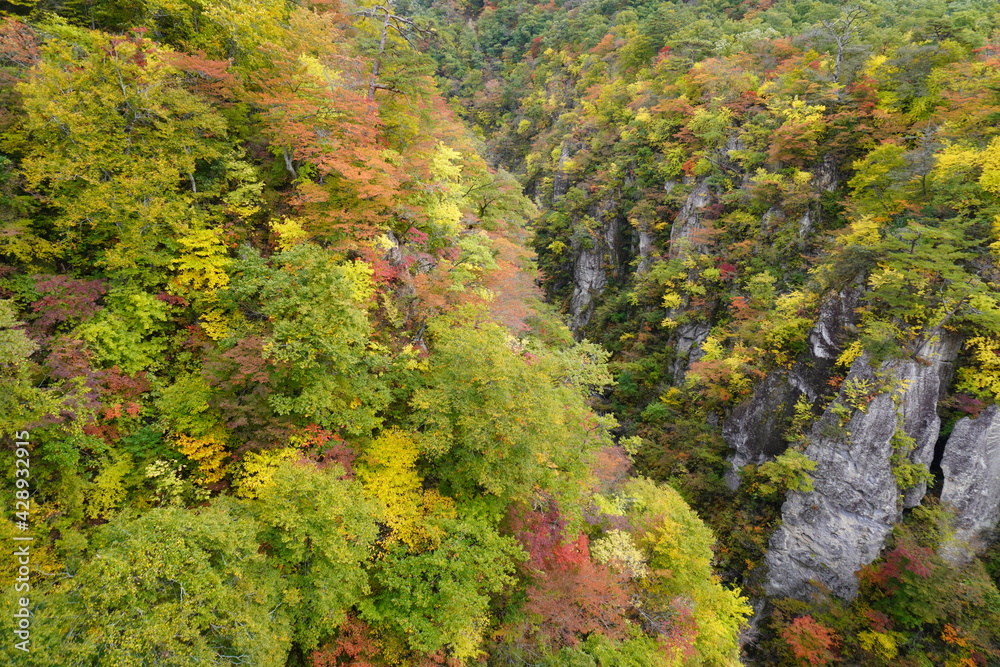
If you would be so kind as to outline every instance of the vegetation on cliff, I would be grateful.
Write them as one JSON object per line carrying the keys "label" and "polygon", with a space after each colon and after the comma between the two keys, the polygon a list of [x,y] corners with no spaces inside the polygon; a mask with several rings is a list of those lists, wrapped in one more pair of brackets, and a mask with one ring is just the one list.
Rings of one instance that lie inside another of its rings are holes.
{"label": "vegetation on cliff", "polygon": [[[827,442],[851,443],[844,425],[880,394],[893,395],[900,425],[888,457],[900,496],[890,514],[912,506],[877,560],[860,573],[860,595],[844,601],[817,586],[811,600],[769,600],[746,657],[761,664],[988,664],[997,659],[995,558],[989,551],[966,565],[940,558],[957,517],[939,505],[941,444],[918,452],[912,434],[940,417],[942,442],[958,419],[975,415],[998,398],[996,353],[1000,331],[997,252],[998,58],[998,9],[991,2],[703,2],[567,2],[407,3],[408,9],[438,31],[438,75],[444,89],[485,139],[489,159],[513,172],[541,210],[532,237],[548,298],[567,312],[578,336],[607,348],[616,385],[603,396],[628,433],[642,439],[635,458],[641,473],[673,484],[722,537],[715,556],[723,578],[762,600],[766,597],[764,559],[786,495],[809,493],[816,464],[804,455],[822,414]],[[863,358],[875,370],[896,368],[903,359],[926,365],[935,341],[959,341],[958,358],[942,364],[942,391],[920,415],[910,414],[917,397],[888,374],[867,384],[844,384],[854,362]],[[724,435],[764,426],[737,422],[767,402],[769,390],[777,408],[752,463],[733,475]]]}

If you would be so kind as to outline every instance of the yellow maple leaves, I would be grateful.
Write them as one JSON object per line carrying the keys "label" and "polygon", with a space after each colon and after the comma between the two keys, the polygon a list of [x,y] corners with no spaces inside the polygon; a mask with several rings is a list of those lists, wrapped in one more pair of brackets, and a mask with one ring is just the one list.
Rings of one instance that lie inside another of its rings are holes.
{"label": "yellow maple leaves", "polygon": [[249,452],[243,459],[241,463],[242,470],[237,479],[236,486],[236,495],[243,498],[253,499],[258,497],[263,489],[271,484],[280,465],[286,461],[294,460],[300,456],[299,450],[291,447],[259,452]]}
{"label": "yellow maple leaves", "polygon": [[175,437],[174,443],[178,451],[197,464],[201,484],[206,485],[218,482],[224,477],[225,471],[222,465],[228,455],[221,437],[211,433],[200,437],[194,437],[181,434]]}
{"label": "yellow maple leaves", "polygon": [[355,470],[367,493],[373,496],[385,506],[382,520],[392,531],[392,539],[401,541],[411,548],[419,549],[434,546],[445,534],[427,519],[432,516],[445,517],[454,515],[454,502],[433,489],[425,490],[421,486],[423,481],[416,468],[416,460],[419,454],[418,446],[407,433],[392,428],[383,433],[368,445]]}
{"label": "yellow maple leaves", "polygon": [[959,388],[974,394],[994,399],[1000,399],[1000,357],[997,353],[1000,348],[1000,337],[994,336],[977,336],[966,340],[966,349],[971,355],[973,364],[962,368],[959,372]]}

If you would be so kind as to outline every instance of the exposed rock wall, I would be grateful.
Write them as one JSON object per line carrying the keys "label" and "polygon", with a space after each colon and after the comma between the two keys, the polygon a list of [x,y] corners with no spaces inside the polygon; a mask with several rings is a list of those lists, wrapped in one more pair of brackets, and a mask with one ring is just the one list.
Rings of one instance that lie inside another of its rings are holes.
{"label": "exposed rock wall", "polygon": [[809,336],[809,353],[815,360],[835,361],[841,354],[848,330],[854,326],[858,319],[855,311],[859,306],[863,290],[863,286],[854,286],[839,293],[824,302],[820,307],[817,321]]}
{"label": "exposed rock wall", "polygon": [[704,180],[699,180],[684,202],[673,223],[671,230],[669,252],[669,257],[677,257],[685,247],[698,248],[698,241],[695,237],[695,232],[702,228],[702,211],[712,202],[712,195],[709,187]]}
{"label": "exposed rock wall", "polygon": [[[840,186],[840,179],[836,161],[828,154],[816,167],[813,172],[812,184],[818,193],[832,192]],[[816,221],[820,218],[818,206],[814,205],[799,218],[798,233],[800,239],[804,239],[812,233]]]}
{"label": "exposed rock wall", "polygon": [[642,224],[636,227],[638,238],[638,247],[639,263],[636,269],[637,275],[647,272],[651,268],[653,261],[653,255],[655,247],[656,237],[646,224]]}
{"label": "exposed rock wall", "polygon": [[[702,242],[698,237],[699,230],[703,229],[702,218],[703,210],[712,203],[712,193],[705,180],[699,180],[686,198],[671,227],[668,257],[675,258],[687,250],[702,250]],[[690,365],[704,355],[701,348],[711,329],[711,323],[703,320],[693,320],[679,326],[675,332],[674,343],[675,358],[670,370],[675,384],[680,386]],[[672,191],[678,184],[669,180],[665,185],[666,192]]]}
{"label": "exposed rock wall", "polygon": [[751,398],[740,404],[723,424],[722,437],[735,452],[731,459],[733,476],[729,486],[735,489],[739,479],[734,474],[745,465],[762,463],[782,453],[787,445],[782,435],[791,417],[792,409],[801,392],[791,384],[785,372],[771,372],[758,387]]}
{"label": "exposed rock wall", "polygon": [[570,302],[570,328],[575,331],[586,325],[592,316],[594,307],[594,299],[602,293],[607,283],[607,276],[604,265],[604,256],[603,249],[599,246],[592,249],[583,249],[578,253],[574,267],[573,290]]}
{"label": "exposed rock wall", "polygon": [[598,234],[588,239],[588,247],[579,246],[574,267],[573,290],[569,304],[570,320],[570,328],[574,331],[578,331],[590,321],[598,299],[604,291],[609,281],[610,276],[616,275],[622,268],[621,250],[622,244],[622,222],[616,214],[617,202],[612,200],[603,204],[600,209],[592,211],[594,218],[602,222]]}
{"label": "exposed rock wall", "polygon": [[[851,598],[857,593],[856,570],[876,558],[888,533],[899,517],[898,491],[889,460],[892,450],[891,439],[897,428],[896,407],[891,394],[883,393],[871,401],[865,412],[856,411],[847,423],[841,426],[841,417],[829,408],[813,427],[805,454],[818,464],[813,474],[814,490],[806,493],[790,491],[782,509],[783,524],[771,538],[766,561],[769,568],[766,589],[769,595],[806,598],[813,589],[809,582],[818,581],[840,597]],[[865,357],[855,362],[845,382],[876,381]]]}
{"label": "exposed rock wall", "polygon": [[956,424],[946,443],[941,464],[944,482],[941,494],[941,503],[952,507],[956,513],[954,538],[942,546],[941,555],[955,564],[967,563],[974,554],[983,550],[994,538],[993,534],[1000,519],[1000,412],[995,404],[982,411],[976,419],[964,418]]}
{"label": "exposed rock wall", "polygon": [[705,354],[701,347],[711,330],[711,323],[703,320],[693,320],[680,325],[676,328],[674,344],[675,356],[671,369],[674,384],[679,386],[684,382],[685,374],[692,363],[699,360]]}
{"label": "exposed rock wall", "polygon": [[552,198],[553,202],[557,201],[567,193],[570,185],[570,180],[569,176],[564,169],[564,164],[571,156],[572,148],[569,142],[564,142],[562,146],[559,159],[555,173],[553,177],[553,187]]}
{"label": "exposed rock wall", "polygon": [[796,403],[802,395],[814,406],[826,390],[830,371],[842,351],[842,346],[847,336],[847,329],[858,319],[855,313],[862,291],[856,287],[839,292],[821,305],[817,321],[808,338],[809,349],[790,371],[773,371],[757,388],[751,397],[736,408],[723,425],[723,438],[734,451],[731,469],[727,475],[727,482],[734,490],[740,482],[736,472],[745,465],[762,463],[782,453],[787,446],[784,433],[793,415]]}
{"label": "exposed rock wall", "polygon": [[[888,360],[876,371],[870,367],[867,354],[854,362],[837,398],[812,427],[805,455],[818,464],[813,474],[814,490],[807,492],[790,491],[782,508],[782,526],[773,534],[765,561],[769,567],[766,588],[769,595],[805,598],[814,590],[811,581],[820,583],[836,595],[849,600],[857,594],[858,584],[855,572],[878,557],[887,536],[901,517],[904,505],[918,503],[925,490],[921,487],[905,494],[899,489],[891,460],[899,441],[894,437],[899,426],[916,441],[908,459],[913,463],[929,465],[940,423],[935,410],[943,378],[958,346],[952,339],[926,345],[921,359]],[[871,388],[879,393],[872,398],[859,388]]]}
{"label": "exposed rock wall", "polygon": [[[932,463],[935,445],[939,435],[941,422],[937,412],[937,405],[951,379],[954,361],[961,341],[955,336],[943,335],[937,342],[925,346],[917,360],[907,360],[896,365],[895,373],[899,381],[905,384],[906,389],[898,411],[906,434],[914,439],[914,449],[910,456],[910,461],[929,467]],[[904,492],[903,507],[910,508],[919,505],[926,491],[926,483],[922,482]]]}

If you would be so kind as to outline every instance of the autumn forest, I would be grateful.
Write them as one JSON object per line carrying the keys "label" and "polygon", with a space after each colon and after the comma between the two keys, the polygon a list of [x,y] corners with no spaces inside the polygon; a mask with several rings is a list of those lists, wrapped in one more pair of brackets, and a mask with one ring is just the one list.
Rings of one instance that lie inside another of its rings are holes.
{"label": "autumn forest", "polygon": [[30,666],[515,667],[1000,666],[1000,276],[1000,6],[991,0],[547,0],[14,0],[0,3],[0,533],[2,662]]}

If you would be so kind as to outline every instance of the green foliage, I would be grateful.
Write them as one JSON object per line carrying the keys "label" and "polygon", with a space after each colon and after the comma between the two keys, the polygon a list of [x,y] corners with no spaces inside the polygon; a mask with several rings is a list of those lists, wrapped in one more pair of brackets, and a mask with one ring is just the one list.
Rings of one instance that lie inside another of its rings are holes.
{"label": "green foliage", "polygon": [[0,387],[3,391],[0,400],[0,433],[11,434],[22,429],[24,424],[34,415],[36,410],[42,407],[39,403],[43,400],[43,393],[34,388],[31,381],[30,355],[37,349],[37,344],[33,343],[24,332],[16,318],[16,312],[9,301],[0,299]]}
{"label": "green foliage", "polygon": [[494,529],[477,521],[445,520],[440,524],[446,535],[437,547],[424,553],[411,554],[402,546],[390,547],[377,564],[372,574],[374,592],[360,606],[363,618],[405,638],[408,646],[415,651],[432,653],[445,648],[460,661],[476,657],[488,626],[490,597],[513,583],[514,565],[525,556],[514,539],[497,534]]}
{"label": "green foliage", "polygon": [[788,449],[773,460],[759,466],[758,472],[769,481],[760,485],[760,492],[766,495],[781,493],[788,489],[805,493],[813,490],[813,480],[809,473],[816,469],[817,463],[794,449]]}
{"label": "green foliage", "polygon": [[164,336],[164,323],[168,318],[169,305],[148,293],[122,289],[113,291],[107,298],[108,306],[77,329],[77,333],[89,346],[98,362],[107,366],[117,366],[124,372],[130,374],[162,365],[167,343]]}
{"label": "green foliage", "polygon": [[590,383],[605,381],[599,358],[552,353],[536,348],[524,349],[498,325],[480,319],[473,313],[467,322],[454,317],[439,317],[428,324],[434,352],[426,378],[411,398],[413,427],[419,432],[418,442],[432,464],[432,474],[442,480],[445,492],[465,500],[485,492],[504,505],[515,499],[528,497],[539,484],[567,498],[579,498],[594,453],[607,443],[606,424],[587,409],[580,391]]}
{"label": "green foliage", "polygon": [[37,248],[82,266],[89,265],[122,273],[150,285],[159,281],[154,274],[167,268],[173,251],[168,238],[204,217],[199,204],[218,192],[226,182],[203,177],[199,192],[196,175],[207,165],[220,165],[230,156],[224,141],[226,122],[202,100],[181,87],[177,70],[169,64],[169,53],[141,36],[114,40],[103,33],[55,27],[63,35],[46,43],[38,69],[19,87],[25,114],[17,141],[26,150],[22,165],[26,187],[39,192],[55,217],[37,220],[28,234]]}
{"label": "green foliage", "polygon": [[380,520],[393,532],[389,541],[402,541],[412,549],[418,549],[439,542],[442,533],[430,517],[436,514],[446,516],[454,514],[451,499],[441,496],[435,490],[422,490],[422,480],[416,469],[416,461],[419,451],[414,439],[408,434],[395,430],[388,430],[367,445],[357,468],[357,475],[364,485],[366,492],[384,505],[385,511]]}
{"label": "green foliage", "polygon": [[665,667],[676,664],[676,658],[672,656],[665,656],[661,646],[653,639],[640,635],[622,642],[614,642],[600,634],[594,633],[576,647],[562,649],[556,654],[546,659],[542,664],[548,667],[609,667],[614,664],[624,667]]}
{"label": "green foliage", "polygon": [[306,242],[273,256],[269,266],[252,250],[234,267],[236,276],[230,289],[231,295],[247,306],[258,303],[269,324],[262,354],[275,368],[272,392],[267,399],[277,414],[293,416],[306,424],[314,421],[325,428],[341,429],[350,434],[367,434],[381,424],[380,413],[388,403],[387,388],[377,374],[385,359],[371,343],[372,328],[367,309],[373,290],[370,267],[362,262],[343,261],[328,251]]}
{"label": "green foliage", "polygon": [[713,534],[673,489],[640,478],[627,483],[622,490],[622,497],[629,499],[628,516],[639,526],[638,544],[646,553],[651,574],[643,583],[650,605],[649,611],[662,613],[667,610],[656,608],[665,600],[673,600],[678,596],[689,598],[693,603],[693,616],[698,629],[694,644],[700,658],[707,664],[729,665],[738,663],[738,631],[743,621],[751,612],[746,600],[737,593],[722,586],[711,572],[712,546],[714,539]]}
{"label": "green foliage", "polygon": [[912,462],[908,459],[916,445],[913,438],[906,434],[902,428],[897,428],[891,440],[893,452],[890,458],[893,474],[896,479],[897,485],[900,490],[905,490],[923,483],[932,482],[934,478],[925,465]]}
{"label": "green foliage", "polygon": [[186,433],[195,436],[204,435],[218,423],[218,418],[210,411],[209,402],[211,395],[211,389],[201,374],[193,373],[177,376],[173,383],[161,390],[156,406],[164,421],[172,427],[175,432]]}
{"label": "green foliage", "polygon": [[[496,662],[562,665],[733,664],[746,606],[729,585],[761,593],[761,560],[786,490],[808,491],[815,465],[803,453],[813,416],[840,386],[842,369],[864,353],[874,362],[921,355],[935,336],[963,337],[956,388],[989,402],[1000,396],[1000,304],[997,289],[1000,85],[994,36],[1000,15],[989,1],[837,4],[826,2],[493,2],[295,3],[241,0],[19,3],[32,25],[0,25],[0,429],[32,431],[36,542],[50,559],[39,609],[39,664],[254,663],[318,663],[406,664]],[[857,602],[777,602],[752,657],[760,663],[987,664],[997,653],[995,588],[974,565],[961,571],[935,559],[933,539],[899,537],[868,575]],[[792,370],[815,387],[792,408],[788,452],[746,473],[735,494],[722,484],[729,453],[719,425],[766,379]],[[578,569],[544,583],[566,609],[545,608],[503,519],[515,503],[552,503],[589,536],[531,557],[571,560]],[[891,461],[901,489],[929,480],[900,424]],[[723,539],[718,543],[675,491],[627,477],[631,460],[613,455],[611,431],[642,472],[673,482]],[[844,421],[865,408],[880,387],[851,381],[829,407]],[[566,613],[574,646],[547,645],[535,635]],[[571,304],[591,321],[570,334],[554,313]],[[533,304],[535,278],[555,304],[543,314]],[[841,328],[812,331],[819,315],[844,320]],[[522,246],[529,225],[540,275]],[[431,63],[435,60],[446,101],[433,90]],[[456,121],[456,112],[477,127],[477,140]]]}
{"label": "green foliage", "polygon": [[320,639],[330,634],[343,623],[349,608],[362,602],[369,591],[369,582],[364,564],[371,558],[377,533],[375,522],[378,505],[363,495],[360,483],[339,478],[338,465],[320,469],[305,463],[283,462],[272,476],[271,483],[261,488],[249,510],[262,527],[259,537],[271,566],[284,573],[283,603],[294,627],[293,634],[296,641],[305,648],[314,648]]}
{"label": "green foliage", "polygon": [[92,555],[72,578],[50,587],[38,604],[32,636],[32,664],[145,665],[154,654],[178,664],[211,663],[233,665],[249,660],[261,665],[282,665],[290,640],[289,616],[281,610],[282,584],[277,571],[267,568],[256,544],[257,525],[230,503],[220,503],[197,510],[170,508],[148,510],[140,516],[124,516],[100,529],[92,543]]}

